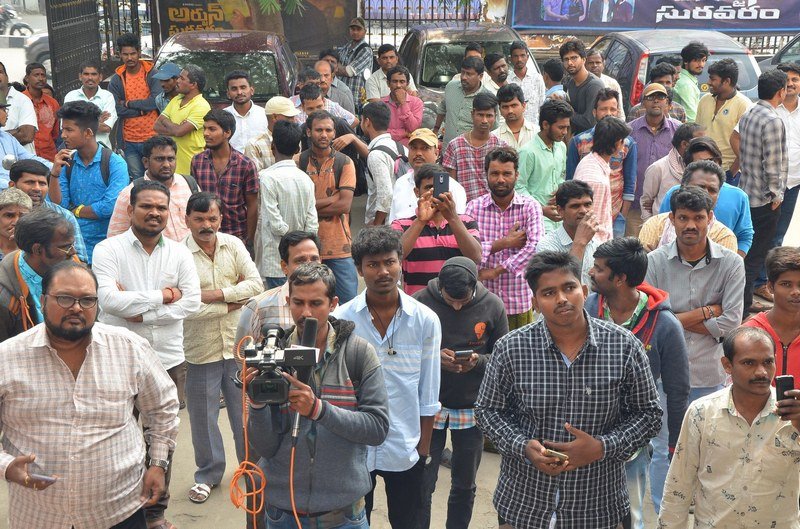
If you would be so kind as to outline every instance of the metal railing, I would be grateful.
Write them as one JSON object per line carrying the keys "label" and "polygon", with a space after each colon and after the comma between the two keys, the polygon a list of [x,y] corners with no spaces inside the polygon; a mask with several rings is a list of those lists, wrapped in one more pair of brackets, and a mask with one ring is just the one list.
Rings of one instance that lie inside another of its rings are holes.
{"label": "metal railing", "polygon": [[399,46],[409,29],[414,26],[423,23],[480,20],[483,9],[483,3],[479,0],[471,0],[467,5],[457,0],[360,0],[360,12],[367,24],[367,41],[376,46],[380,44],[389,43]]}

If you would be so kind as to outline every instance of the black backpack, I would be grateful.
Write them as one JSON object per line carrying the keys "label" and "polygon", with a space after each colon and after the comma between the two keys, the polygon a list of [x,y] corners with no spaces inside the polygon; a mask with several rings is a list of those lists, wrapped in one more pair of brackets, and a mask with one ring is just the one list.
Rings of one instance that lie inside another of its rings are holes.
{"label": "black backpack", "polygon": [[[110,159],[112,154],[112,150],[104,146],[100,145],[101,153],[101,159],[100,164],[101,176],[105,185],[108,186],[110,177]],[[66,165],[66,173],[67,185],[69,186],[71,180],[71,176],[75,155],[72,155],[73,163]]]}

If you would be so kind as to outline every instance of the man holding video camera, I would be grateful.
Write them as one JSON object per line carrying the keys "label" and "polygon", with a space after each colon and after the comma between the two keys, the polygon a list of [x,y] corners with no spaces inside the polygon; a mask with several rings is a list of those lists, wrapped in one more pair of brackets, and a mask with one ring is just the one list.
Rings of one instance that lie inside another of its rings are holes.
{"label": "man holding video camera", "polygon": [[[367,445],[376,446],[383,442],[388,432],[388,399],[381,366],[374,349],[368,342],[355,335],[353,322],[329,317],[338,302],[335,292],[335,278],[330,268],[318,263],[306,263],[297,268],[288,279],[289,305],[296,327],[289,331],[286,346],[298,344],[304,334],[307,319],[313,318],[320,323],[314,339],[320,355],[307,380],[301,381],[287,373],[283,376],[291,385],[286,403],[269,405],[250,400],[249,434],[254,447],[262,457],[260,464],[266,475],[267,527],[271,529],[292,529],[296,527],[292,504],[292,485],[296,513],[303,525],[336,529],[341,527],[368,529],[364,497],[373,487],[366,463]],[[260,371],[252,367],[247,370],[246,382],[250,385]],[[293,482],[289,471],[294,468]]]}

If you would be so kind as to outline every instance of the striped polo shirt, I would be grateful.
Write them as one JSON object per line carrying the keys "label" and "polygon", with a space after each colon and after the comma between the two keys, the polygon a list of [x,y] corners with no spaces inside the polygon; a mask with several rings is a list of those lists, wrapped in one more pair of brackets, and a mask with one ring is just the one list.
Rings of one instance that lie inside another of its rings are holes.
{"label": "striped polo shirt", "polygon": [[[452,257],[464,255],[463,254],[448,222],[444,221],[442,225],[438,226],[433,222],[429,222],[423,229],[416,241],[412,250],[402,263],[404,290],[409,296],[425,288],[430,280],[437,277],[445,261]],[[467,215],[459,215],[462,221],[471,235],[480,240],[477,222],[471,217]],[[391,224],[394,230],[404,232],[410,228],[416,216],[409,218],[397,219]]]}

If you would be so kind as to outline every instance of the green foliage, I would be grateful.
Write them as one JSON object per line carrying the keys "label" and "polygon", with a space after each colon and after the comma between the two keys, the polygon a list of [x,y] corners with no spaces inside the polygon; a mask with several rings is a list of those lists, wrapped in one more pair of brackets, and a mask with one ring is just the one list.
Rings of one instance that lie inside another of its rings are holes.
{"label": "green foliage", "polygon": [[303,4],[303,0],[258,0],[259,6],[263,14],[270,15],[278,14],[282,10],[288,14],[292,15],[298,13],[302,13],[306,7]]}

